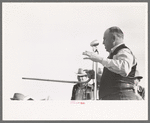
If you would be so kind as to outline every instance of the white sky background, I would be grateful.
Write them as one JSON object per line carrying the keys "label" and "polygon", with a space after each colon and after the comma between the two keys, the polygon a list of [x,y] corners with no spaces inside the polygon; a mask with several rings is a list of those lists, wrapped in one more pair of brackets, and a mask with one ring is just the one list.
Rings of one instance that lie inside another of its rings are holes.
{"label": "white sky background", "polygon": [[91,51],[90,42],[96,39],[101,43],[98,47],[100,55],[107,57],[108,53],[106,52],[102,43],[103,39],[103,34],[106,29],[112,26],[117,26],[121,28],[124,33],[126,45],[131,49],[137,58],[138,62],[138,68],[141,74],[144,78],[141,85],[147,88],[147,58],[146,54],[147,48],[147,4],[143,3],[79,3],[3,3],[2,15],[3,23],[3,43],[2,41],[3,50],[3,100],[9,100],[15,92],[19,92],[28,95],[41,99],[49,95],[52,100],[70,100],[72,91],[73,84],[67,83],[62,83],[39,81],[22,80],[22,77],[64,80],[76,80],[76,73],[79,68],[92,69],[92,62],[89,60],[83,60],[84,56],[81,54],[86,50]]}

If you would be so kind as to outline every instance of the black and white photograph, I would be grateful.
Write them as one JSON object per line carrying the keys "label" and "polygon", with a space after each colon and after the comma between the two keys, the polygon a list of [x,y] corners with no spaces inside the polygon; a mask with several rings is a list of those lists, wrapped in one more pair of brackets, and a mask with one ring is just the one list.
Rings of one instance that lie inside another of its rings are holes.
{"label": "black and white photograph", "polygon": [[12,120],[95,120],[148,120],[148,3],[144,2],[58,2],[2,2],[2,107],[2,119],[7,121]]}

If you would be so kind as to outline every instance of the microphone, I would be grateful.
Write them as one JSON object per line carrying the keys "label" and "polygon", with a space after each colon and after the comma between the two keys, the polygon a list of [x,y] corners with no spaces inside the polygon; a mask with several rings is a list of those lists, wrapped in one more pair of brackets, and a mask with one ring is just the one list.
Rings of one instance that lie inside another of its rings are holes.
{"label": "microphone", "polygon": [[91,42],[90,45],[91,47],[95,47],[99,45],[99,42],[96,40],[95,40]]}

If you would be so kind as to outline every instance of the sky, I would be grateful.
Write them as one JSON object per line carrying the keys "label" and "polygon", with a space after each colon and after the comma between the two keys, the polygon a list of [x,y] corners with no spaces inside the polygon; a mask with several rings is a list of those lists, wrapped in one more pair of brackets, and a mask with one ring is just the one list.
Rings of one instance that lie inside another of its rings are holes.
{"label": "sky", "polygon": [[[140,84],[147,89],[147,51],[148,47],[147,42],[147,14],[148,12],[146,3],[81,3],[16,3],[18,2],[12,3],[7,2],[2,4],[2,48],[3,54],[2,58],[3,78],[3,100],[9,100],[17,92],[26,95],[30,95],[37,99],[44,98],[48,96],[53,100],[70,100],[73,86],[75,84],[67,83],[47,82],[43,81],[23,80],[22,77],[47,79],[66,80],[77,81],[76,74],[79,68],[88,69],[92,69],[92,61],[88,60],[83,60],[84,56],[81,54],[85,51],[93,51],[90,44],[94,39],[99,41],[98,51],[100,56],[107,57],[108,55],[102,43],[104,31],[110,27],[117,26],[121,28],[124,33],[124,42],[132,51],[136,57],[138,62],[138,69],[141,75],[144,77]],[[98,67],[102,68],[102,64],[98,64]]]}

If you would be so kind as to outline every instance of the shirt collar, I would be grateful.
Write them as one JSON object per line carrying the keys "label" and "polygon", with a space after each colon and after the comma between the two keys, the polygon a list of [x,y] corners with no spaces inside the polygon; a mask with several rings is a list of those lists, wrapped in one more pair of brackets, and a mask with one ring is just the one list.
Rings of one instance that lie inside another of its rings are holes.
{"label": "shirt collar", "polygon": [[111,53],[114,52],[115,49],[121,45],[125,43],[121,43],[117,45],[111,49]]}

